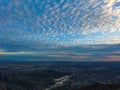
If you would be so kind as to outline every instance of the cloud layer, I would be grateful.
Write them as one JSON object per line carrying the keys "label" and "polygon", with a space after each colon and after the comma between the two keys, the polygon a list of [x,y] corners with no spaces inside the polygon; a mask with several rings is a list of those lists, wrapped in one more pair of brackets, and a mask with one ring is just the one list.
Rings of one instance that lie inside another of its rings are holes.
{"label": "cloud layer", "polygon": [[[35,54],[37,54],[36,58],[42,58],[43,53],[45,55],[44,57],[56,57],[56,58],[63,57],[64,59],[69,56],[72,59],[86,59],[94,57],[99,58],[98,56],[105,58],[104,53],[104,48],[101,53],[101,49],[98,51],[100,55],[96,56],[91,54],[92,53],[98,49],[96,48],[88,53],[87,52],[92,47],[99,45],[99,47],[101,47],[100,45],[105,45],[107,46],[117,44],[119,47],[120,39],[120,0],[8,0],[0,0],[0,55],[12,55],[12,57],[16,54],[22,56],[20,55],[26,54],[23,56],[29,57],[32,53],[35,59]],[[59,50],[58,49],[62,47],[67,47],[61,50],[65,51],[65,52],[59,51],[61,52],[65,54],[58,54]],[[90,48],[84,49],[82,49],[84,45],[91,46]],[[65,49],[69,47],[76,47],[75,50],[71,49],[67,51],[68,50]],[[81,53],[77,53],[76,50],[78,47],[79,50],[83,50]],[[119,58],[116,56],[109,56],[107,57],[111,58],[115,57],[117,59]],[[52,54],[48,54],[52,51],[56,52]],[[117,52],[112,49],[112,51]],[[107,49],[104,46],[105,50]],[[84,50],[85,50],[86,53],[84,53]],[[58,53],[57,56],[55,53]],[[81,48],[79,47],[77,46],[81,46]],[[68,54],[66,57],[66,53]],[[71,54],[74,56],[70,56]],[[112,48],[111,46],[109,49]],[[75,51],[75,53],[72,52]],[[89,54],[91,55],[85,55]]]}

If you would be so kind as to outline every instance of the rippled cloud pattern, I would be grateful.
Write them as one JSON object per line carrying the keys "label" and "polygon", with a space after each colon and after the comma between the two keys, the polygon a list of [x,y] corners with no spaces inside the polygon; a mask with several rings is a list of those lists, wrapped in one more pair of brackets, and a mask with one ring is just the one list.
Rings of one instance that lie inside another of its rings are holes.
{"label": "rippled cloud pattern", "polygon": [[[96,60],[100,57],[105,59],[106,60],[113,60],[115,57],[115,60],[119,60],[120,58],[118,54],[120,53],[119,49],[120,37],[120,0],[0,0],[0,57],[3,59],[14,59],[16,57],[21,57],[21,56],[27,59],[43,59],[48,60],[55,59],[55,60],[61,57],[61,59],[66,60],[69,58],[72,60],[74,59],[79,60],[86,60],[90,59],[92,60]],[[111,50],[112,54],[108,55],[104,54],[108,52],[108,48]],[[114,49],[110,49],[115,45]],[[77,49],[81,50],[79,51],[81,52],[77,52]],[[6,58],[6,54],[8,57]],[[117,46],[118,49],[116,49]]]}

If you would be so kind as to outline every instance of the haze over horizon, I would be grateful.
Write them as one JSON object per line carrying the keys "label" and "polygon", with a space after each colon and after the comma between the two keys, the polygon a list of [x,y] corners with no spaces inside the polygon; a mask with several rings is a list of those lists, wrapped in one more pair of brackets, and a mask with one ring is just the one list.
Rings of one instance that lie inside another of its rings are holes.
{"label": "haze over horizon", "polygon": [[19,61],[23,60],[28,61],[120,61],[120,0],[0,0],[0,60],[14,60]]}

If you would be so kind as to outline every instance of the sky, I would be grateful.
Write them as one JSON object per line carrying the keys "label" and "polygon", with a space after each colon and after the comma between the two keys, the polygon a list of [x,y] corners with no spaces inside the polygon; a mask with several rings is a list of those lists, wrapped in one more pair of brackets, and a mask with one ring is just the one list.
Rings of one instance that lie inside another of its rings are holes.
{"label": "sky", "polygon": [[7,60],[28,61],[120,61],[120,0],[0,0],[0,60]]}

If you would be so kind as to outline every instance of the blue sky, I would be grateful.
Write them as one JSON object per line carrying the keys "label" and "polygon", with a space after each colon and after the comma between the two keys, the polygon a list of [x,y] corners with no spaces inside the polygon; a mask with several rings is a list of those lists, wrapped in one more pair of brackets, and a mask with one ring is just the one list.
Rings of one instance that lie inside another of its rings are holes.
{"label": "blue sky", "polygon": [[52,61],[50,60],[75,61],[116,61],[120,60],[120,45],[119,47],[120,39],[120,0],[0,0],[0,60],[37,60],[37,61],[41,60]]}

